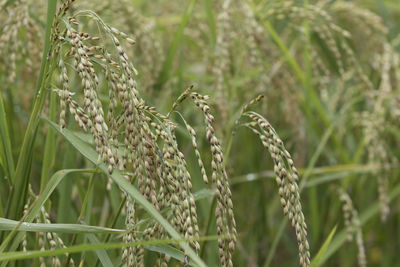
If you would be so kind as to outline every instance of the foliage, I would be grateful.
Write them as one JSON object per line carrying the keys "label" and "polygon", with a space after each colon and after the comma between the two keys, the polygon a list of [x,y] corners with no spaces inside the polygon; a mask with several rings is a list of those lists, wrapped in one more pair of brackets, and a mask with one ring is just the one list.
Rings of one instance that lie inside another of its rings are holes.
{"label": "foliage", "polygon": [[0,177],[0,265],[29,265],[32,259],[35,266],[98,266],[174,266],[178,263],[196,266],[295,266],[333,266],[376,265],[391,266],[399,261],[399,219],[398,150],[400,102],[399,9],[394,1],[291,0],[199,1],[101,1],[47,0],[47,10],[44,2],[29,0],[0,0]]}

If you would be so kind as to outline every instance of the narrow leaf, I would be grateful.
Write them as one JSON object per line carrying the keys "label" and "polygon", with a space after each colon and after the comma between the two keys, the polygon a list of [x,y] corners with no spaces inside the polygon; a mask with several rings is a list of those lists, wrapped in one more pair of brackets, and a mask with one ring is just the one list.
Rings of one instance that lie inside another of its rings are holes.
{"label": "narrow leaf", "polygon": [[[95,252],[99,259],[102,265],[106,267],[113,267],[113,265],[111,259],[110,259],[108,254],[105,249],[99,249],[95,251]],[[87,237],[90,243],[93,244],[100,244],[100,242],[96,236],[97,235],[92,234],[88,234]]]}
{"label": "narrow leaf", "polygon": [[[60,248],[53,250],[46,250],[42,251],[40,250],[26,251],[6,252],[0,254],[0,261],[5,261],[27,259],[31,259],[41,257],[48,257],[60,255],[76,253],[80,253],[86,251],[94,251],[104,249],[110,250],[113,249],[120,249],[125,247],[146,246],[151,246],[150,248],[155,251],[156,250],[163,253],[168,251],[170,254],[178,259],[182,258],[179,253],[172,253],[173,249],[168,249],[155,246],[154,245],[176,244],[184,242],[185,243],[194,239],[163,239],[161,240],[155,240],[143,241],[128,243],[107,243],[87,244],[83,244],[69,247],[65,248]],[[217,240],[219,236],[210,236],[208,237],[203,237],[195,240]],[[200,266],[195,262],[188,261],[193,266]],[[203,262],[201,266],[206,266]]]}
{"label": "narrow leaf", "polygon": [[172,66],[174,60],[180,43],[181,42],[184,30],[190,18],[196,2],[196,0],[191,0],[184,14],[183,15],[181,22],[178,29],[177,30],[174,34],[173,39],[166,58],[163,64],[160,74],[156,83],[155,88],[159,89],[163,88],[162,87],[168,80]]}
{"label": "narrow leaf", "polygon": [[311,267],[317,267],[321,265],[320,260],[321,262],[321,259],[324,255],[325,254],[327,249],[330,244],[335,233],[337,228],[337,225],[335,225],[333,229],[331,231],[327,238],[320,249],[317,254],[314,258],[311,263]]}
{"label": "narrow leaf", "polygon": [[5,166],[4,167],[8,176],[12,184],[14,181],[14,173],[15,169],[14,162],[12,155],[11,140],[9,135],[9,131],[7,122],[6,117],[7,119],[7,114],[6,114],[2,96],[0,95],[0,143],[2,146],[2,150],[1,152],[4,157],[4,161],[3,162]]}
{"label": "narrow leaf", "polygon": [[20,223],[19,221],[11,220],[3,218],[0,218],[0,231],[8,230],[14,230],[18,231],[35,232],[44,232],[67,233],[113,233],[117,234],[124,233],[126,230],[118,229],[107,228],[105,227],[93,226],[77,224],[56,224],[34,223],[30,223],[24,222]]}

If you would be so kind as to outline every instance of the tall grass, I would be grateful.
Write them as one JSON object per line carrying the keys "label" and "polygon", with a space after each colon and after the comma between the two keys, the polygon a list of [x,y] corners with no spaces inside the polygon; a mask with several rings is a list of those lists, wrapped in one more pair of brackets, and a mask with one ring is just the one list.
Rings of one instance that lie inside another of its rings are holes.
{"label": "tall grass", "polygon": [[397,15],[400,11],[394,1],[230,1],[100,1],[48,0],[46,4],[30,0],[1,0],[0,5],[0,165],[0,185],[0,266],[172,266],[179,265],[202,266],[338,266],[371,265],[394,266],[398,261],[399,220],[397,201],[400,191],[397,181],[398,165],[400,59]]}

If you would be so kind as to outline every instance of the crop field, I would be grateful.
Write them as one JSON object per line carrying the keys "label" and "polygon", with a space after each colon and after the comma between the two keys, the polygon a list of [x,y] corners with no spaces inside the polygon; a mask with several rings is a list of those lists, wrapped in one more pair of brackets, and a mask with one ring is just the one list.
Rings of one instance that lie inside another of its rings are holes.
{"label": "crop field", "polygon": [[67,266],[224,266],[302,267],[333,266],[400,266],[400,3],[395,0],[184,0],[169,1],[161,0],[0,0],[0,266]]}

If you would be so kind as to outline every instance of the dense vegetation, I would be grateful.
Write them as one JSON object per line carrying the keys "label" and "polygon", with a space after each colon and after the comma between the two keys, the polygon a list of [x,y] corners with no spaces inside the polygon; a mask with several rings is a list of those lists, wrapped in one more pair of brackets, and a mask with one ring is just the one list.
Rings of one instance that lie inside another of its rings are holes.
{"label": "dense vegetation", "polygon": [[292,0],[230,0],[148,1],[0,0],[0,178],[0,266],[172,266],[181,265],[204,266],[395,266],[400,260],[400,229],[398,167],[400,128],[400,63],[399,6],[396,1]]}

